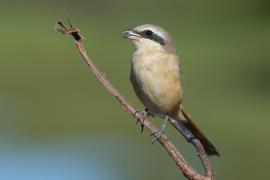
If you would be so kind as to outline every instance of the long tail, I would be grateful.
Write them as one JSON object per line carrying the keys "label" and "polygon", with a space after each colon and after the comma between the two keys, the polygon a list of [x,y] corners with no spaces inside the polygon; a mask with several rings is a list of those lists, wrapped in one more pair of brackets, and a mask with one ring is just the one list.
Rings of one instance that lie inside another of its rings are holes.
{"label": "long tail", "polygon": [[[181,130],[180,129],[176,127],[179,131],[185,131],[187,130],[196,138],[201,142],[208,156],[214,155],[221,156],[215,147],[202,132],[199,128],[193,121],[191,118],[191,116],[185,111],[184,110],[182,106],[180,106],[177,117],[176,116],[177,122],[181,128]],[[181,132],[182,134],[184,133],[182,132]]]}

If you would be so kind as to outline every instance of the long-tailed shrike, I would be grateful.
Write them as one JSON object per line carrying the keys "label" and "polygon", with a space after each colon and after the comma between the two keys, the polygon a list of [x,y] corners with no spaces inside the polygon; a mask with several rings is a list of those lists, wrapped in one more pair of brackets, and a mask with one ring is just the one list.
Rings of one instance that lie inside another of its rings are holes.
{"label": "long-tailed shrike", "polygon": [[204,148],[208,155],[220,155],[214,146],[184,111],[182,107],[183,88],[181,72],[181,65],[172,39],[168,33],[161,27],[154,25],[147,24],[138,26],[130,30],[123,32],[123,36],[133,42],[135,46],[131,67],[130,79],[136,94],[145,107],[144,113],[158,116],[164,118],[164,122],[160,129],[154,134],[158,139],[165,129],[165,124],[169,118],[176,120],[179,125],[191,134],[191,136],[186,135],[180,130],[185,137],[189,140],[189,138],[196,138],[200,140],[204,147]]}

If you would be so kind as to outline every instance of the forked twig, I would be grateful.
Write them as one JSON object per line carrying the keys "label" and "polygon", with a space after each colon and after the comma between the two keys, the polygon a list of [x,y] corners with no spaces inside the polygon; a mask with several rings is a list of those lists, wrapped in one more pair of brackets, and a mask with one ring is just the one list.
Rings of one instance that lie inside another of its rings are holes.
{"label": "forked twig", "polygon": [[[70,21],[68,17],[68,21],[71,28],[66,28],[59,20],[56,30],[65,34],[71,35],[75,39],[75,43],[82,57],[89,67],[92,72],[94,73],[97,78],[104,86],[108,91],[110,93],[117,99],[121,106],[124,110],[135,118],[147,129],[150,134],[153,134],[157,129],[146,117],[142,118],[131,105],[120,93],[114,86],[106,77],[96,66],[88,55],[86,51],[82,42],[82,38],[77,28],[73,28]],[[170,156],[175,162],[182,172],[188,179],[193,180],[214,180],[214,175],[213,170],[203,147],[199,140],[195,139],[192,142],[199,154],[199,156],[204,166],[207,175],[202,175],[191,167],[186,161],[182,155],[177,149],[174,145],[165,134],[162,134],[158,141],[162,146],[166,150]],[[172,124],[175,121],[171,120]]]}

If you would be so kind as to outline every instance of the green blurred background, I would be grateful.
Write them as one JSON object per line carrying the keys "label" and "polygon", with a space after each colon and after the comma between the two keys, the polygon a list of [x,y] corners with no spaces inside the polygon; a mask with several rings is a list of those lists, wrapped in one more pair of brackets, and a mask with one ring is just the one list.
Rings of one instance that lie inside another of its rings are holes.
{"label": "green blurred background", "polygon": [[[129,82],[130,63],[133,45],[121,37],[121,31],[135,26],[148,23],[157,24],[165,28],[173,37],[183,64],[184,84],[184,106],[219,149],[221,157],[211,157],[217,179],[223,180],[256,179],[270,179],[268,172],[270,144],[269,118],[270,114],[270,0],[223,0],[219,1],[209,0],[201,1],[197,0],[135,1],[114,0],[70,1],[1,1],[0,12],[1,32],[0,59],[0,179],[11,180],[55,180],[114,180],[185,179],[176,166],[159,144],[151,145],[151,137],[146,133],[140,134],[140,128],[131,117],[120,108],[117,102],[99,83],[79,56],[72,39],[54,31],[54,25],[57,20],[65,20],[65,13],[69,14],[74,25],[78,27],[85,38],[85,44],[96,64],[135,107],[142,108],[133,91]],[[173,128],[168,126],[167,132],[192,165],[201,170],[201,165],[196,156],[194,148],[183,139]],[[156,118],[152,121],[157,125],[161,125],[161,120]]]}

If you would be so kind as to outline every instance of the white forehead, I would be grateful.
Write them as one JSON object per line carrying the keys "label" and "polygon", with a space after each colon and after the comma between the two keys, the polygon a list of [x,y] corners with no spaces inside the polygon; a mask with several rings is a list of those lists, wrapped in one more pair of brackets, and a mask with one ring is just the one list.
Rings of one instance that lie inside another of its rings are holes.
{"label": "white forehead", "polygon": [[141,32],[147,30],[151,30],[152,32],[165,39],[170,39],[170,37],[168,33],[169,32],[167,32],[161,27],[156,25],[148,24],[144,24],[146,25],[141,25],[134,28],[135,31]]}

